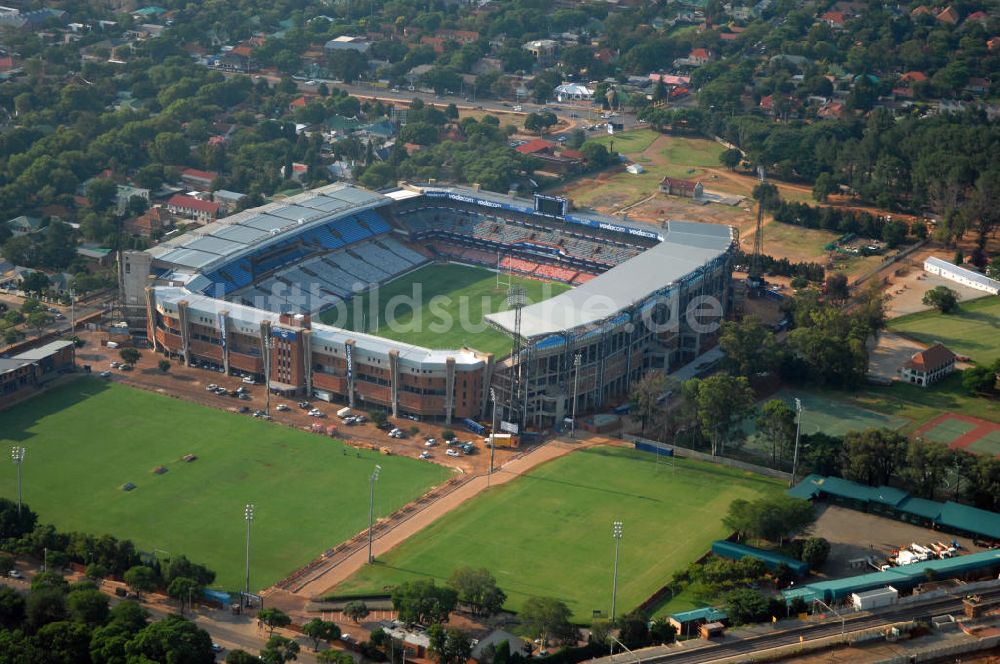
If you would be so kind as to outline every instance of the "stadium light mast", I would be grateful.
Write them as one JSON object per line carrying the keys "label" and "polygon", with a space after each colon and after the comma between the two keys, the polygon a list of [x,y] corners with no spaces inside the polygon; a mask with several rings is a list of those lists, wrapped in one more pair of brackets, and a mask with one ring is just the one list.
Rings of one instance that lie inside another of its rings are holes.
{"label": "stadium light mast", "polygon": [[381,466],[376,464],[373,472],[370,477],[369,485],[370,491],[369,516],[368,539],[368,562],[373,564],[374,558],[372,550],[373,542],[374,499],[374,493],[375,485],[380,476]]}
{"label": "stadium light mast", "polygon": [[582,360],[582,356],[580,353],[576,353],[573,358],[574,374],[574,387],[573,394],[572,415],[571,432],[570,437],[575,439],[576,416],[578,396],[578,388],[579,372]]}
{"label": "stadium light mast", "polygon": [[250,552],[251,530],[254,514],[254,504],[248,503],[245,507],[245,518],[247,526],[246,533],[246,565],[245,588],[245,594],[249,596],[250,590]]}
{"label": "stadium light mast", "polygon": [[496,414],[497,402],[495,389],[491,386],[490,391],[490,397],[492,404],[492,412],[490,442],[490,460],[488,478],[488,488],[491,484],[491,480],[494,469],[494,462],[495,450],[497,442],[496,437],[496,429],[497,425],[496,418]]}
{"label": "stadium light mast", "polygon": [[[512,421],[516,420],[518,424],[523,424],[515,415],[518,406],[520,393],[523,386],[521,373],[522,369],[522,351],[521,324],[522,318],[521,311],[528,301],[525,287],[511,286],[508,290],[506,298],[506,305],[514,310],[514,339],[512,351],[512,361],[510,369],[510,402],[508,416]],[[525,402],[527,398],[527,392],[525,388]]]}
{"label": "stadium light mast", "polygon": [[803,409],[800,398],[795,398],[796,420],[796,428],[795,443],[793,457],[793,465],[789,485],[790,488],[794,486],[797,468],[800,446],[800,440],[801,422]]}
{"label": "stadium light mast", "polygon": [[265,414],[269,417],[270,396],[271,392],[270,387],[271,361],[271,356],[274,345],[273,337],[269,334],[264,338],[265,356],[264,360],[265,386]]}
{"label": "stadium light mast", "polygon": [[20,446],[14,446],[11,450],[11,457],[13,462],[17,468],[17,501],[18,515],[21,516],[22,504],[22,477],[21,468],[24,460],[25,452],[25,448]]}
{"label": "stadium light mast", "polygon": [[613,521],[613,538],[615,541],[615,549],[613,579],[613,589],[611,611],[611,621],[614,622],[616,613],[617,580],[618,572],[619,553],[622,536],[623,525],[622,521]]}

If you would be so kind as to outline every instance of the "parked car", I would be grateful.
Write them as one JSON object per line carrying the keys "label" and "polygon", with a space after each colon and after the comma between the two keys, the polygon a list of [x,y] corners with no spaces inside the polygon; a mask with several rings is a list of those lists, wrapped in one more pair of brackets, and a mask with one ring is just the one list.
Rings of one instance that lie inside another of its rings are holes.
{"label": "parked car", "polygon": [[245,393],[238,393],[238,398],[242,400],[251,400],[251,396],[249,394]]}
{"label": "parked car", "polygon": [[243,378],[242,382],[249,385],[252,385],[257,384],[256,383],[253,377],[248,376]]}
{"label": "parked car", "polygon": [[206,388],[207,391],[215,391],[220,387],[216,384],[212,383],[213,384],[209,384]]}
{"label": "parked car", "polygon": [[301,409],[308,409],[312,406],[311,405],[310,403],[306,401],[301,401],[303,402],[298,402],[297,406]]}
{"label": "parked car", "polygon": [[446,451],[446,455],[452,457],[459,457],[460,453],[455,449],[451,448]]}
{"label": "parked car", "polygon": [[436,445],[436,441],[434,439],[430,439],[424,442],[426,448],[427,447],[432,447]]}
{"label": "parked car", "polygon": [[250,412],[250,408],[246,406],[241,406],[243,407],[240,407],[238,412],[242,414],[245,414]]}
{"label": "parked car", "polygon": [[23,579],[24,577],[20,571],[16,569],[11,569],[8,573],[8,577],[16,579]]}
{"label": "parked car", "polygon": [[290,410],[290,407],[286,404],[279,404],[276,406],[276,410],[284,412]]}
{"label": "parked car", "polygon": [[103,378],[110,378],[112,374],[110,371],[105,370],[105,371],[100,372],[99,376]]}
{"label": "parked car", "polygon": [[431,458],[431,453],[427,451],[423,451],[419,456],[420,459],[427,459]]}

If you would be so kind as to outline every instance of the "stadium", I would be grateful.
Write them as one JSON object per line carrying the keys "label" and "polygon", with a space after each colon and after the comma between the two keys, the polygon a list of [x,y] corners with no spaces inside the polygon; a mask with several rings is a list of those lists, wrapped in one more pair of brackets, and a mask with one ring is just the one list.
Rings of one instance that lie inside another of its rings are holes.
{"label": "stadium", "polygon": [[[380,194],[343,184],[333,184],[233,215],[171,239],[146,252],[125,252],[121,274],[126,319],[156,350],[191,365],[263,378],[275,393],[310,396],[353,406],[384,409],[393,415],[449,423],[457,419],[501,421],[508,430],[544,430],[559,426],[573,411],[574,394],[580,412],[606,407],[627,395],[630,385],[649,369],[673,370],[692,360],[713,343],[718,321],[731,310],[731,261],[737,238],[730,227],[677,221],[655,226],[573,210],[568,200],[536,195],[533,201],[459,186],[407,185]],[[416,300],[402,305],[408,327],[395,325],[400,302],[371,305],[381,288],[412,286]],[[461,267],[488,287],[480,303],[452,275]],[[501,353],[476,349],[490,338]],[[424,310],[435,316],[430,324],[419,315]],[[451,331],[465,327],[468,338]]]}

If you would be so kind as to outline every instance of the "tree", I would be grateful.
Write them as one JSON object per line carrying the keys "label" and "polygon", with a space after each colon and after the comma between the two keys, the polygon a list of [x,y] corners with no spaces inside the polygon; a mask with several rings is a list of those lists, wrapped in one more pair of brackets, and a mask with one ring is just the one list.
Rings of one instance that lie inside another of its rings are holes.
{"label": "tree", "polygon": [[86,567],[85,574],[87,578],[99,583],[106,577],[108,576],[108,571],[106,567],[99,563],[91,563]]}
{"label": "tree", "polygon": [[260,664],[261,659],[241,649],[234,650],[231,650],[227,655],[225,660],[226,664]]}
{"label": "tree", "polygon": [[613,625],[610,620],[603,618],[597,618],[591,623],[590,636],[590,642],[599,645],[606,645],[612,632]]}
{"label": "tree", "polygon": [[653,620],[649,628],[650,636],[653,642],[659,644],[668,644],[673,642],[676,637],[676,630],[674,626],[668,622],[665,617],[660,617]]}
{"label": "tree", "polygon": [[37,522],[37,515],[26,504],[22,504],[20,509],[15,501],[0,497],[0,539],[18,539],[31,532],[35,529]]}
{"label": "tree", "polygon": [[994,256],[985,268],[985,272],[988,277],[996,280],[1000,280],[1000,255]]}
{"label": "tree", "polygon": [[123,580],[140,598],[144,592],[152,592],[157,586],[157,576],[155,571],[150,567],[143,565],[138,565],[130,568],[123,574]]}
{"label": "tree", "polygon": [[109,179],[103,178],[95,178],[87,183],[85,190],[86,196],[92,210],[99,212],[105,212],[115,203],[117,196],[117,186],[115,182]]}
{"label": "tree", "polygon": [[314,651],[318,651],[319,641],[329,642],[339,638],[341,634],[341,630],[336,623],[325,621],[319,618],[314,618],[302,626],[302,632],[313,641],[314,647]]}
{"label": "tree", "polygon": [[[343,651],[332,649],[328,649],[316,654],[316,660],[324,664],[354,664],[354,660],[349,653]],[[396,662],[390,662],[390,664],[396,664]],[[402,646],[399,651],[402,652]]]}
{"label": "tree", "polygon": [[887,485],[896,472],[904,464],[908,443],[907,438],[898,432],[887,429],[870,429],[863,431],[851,431],[844,437],[846,461],[844,465],[844,478],[871,486]]}
{"label": "tree", "polygon": [[828,557],[830,550],[830,544],[825,538],[819,537],[810,537],[803,544],[801,557],[802,561],[808,563],[813,570],[821,568],[825,563]]}
{"label": "tree", "polygon": [[933,500],[938,489],[944,484],[948,470],[952,465],[952,450],[942,443],[913,439],[908,442],[905,460],[905,468],[902,474],[907,484],[914,494],[920,497]]}
{"label": "tree", "polygon": [[653,420],[660,408],[660,401],[666,392],[668,381],[667,377],[661,372],[655,371],[649,371],[637,382],[633,386],[630,398],[634,405],[634,412],[641,422],[641,434],[645,435],[647,424]]}
{"label": "tree", "polygon": [[805,468],[810,472],[827,476],[840,476],[842,467],[844,442],[841,437],[831,436],[821,432],[813,434],[803,434],[801,438],[801,460]]}
{"label": "tree", "polygon": [[161,359],[158,363],[159,370],[163,373],[167,373],[171,369],[172,365],[170,361],[166,359]]}
{"label": "tree", "polygon": [[62,590],[49,588],[40,590],[33,590],[28,596],[26,603],[26,620],[29,627],[36,630],[47,624],[64,620],[68,617],[65,595]]}
{"label": "tree", "polygon": [[849,296],[848,280],[846,274],[840,273],[836,273],[829,276],[826,283],[826,291],[827,297],[836,302],[843,302],[847,300]]}
{"label": "tree", "polygon": [[29,295],[41,296],[49,289],[50,281],[47,275],[41,272],[35,271],[25,274],[20,281],[20,289]]}
{"label": "tree", "polygon": [[780,399],[771,399],[764,404],[756,420],[758,430],[766,440],[771,441],[771,460],[772,466],[777,467],[787,449],[794,441],[796,430],[796,412]]}
{"label": "tree", "polygon": [[725,354],[727,366],[737,375],[749,377],[759,373],[770,372],[778,366],[780,350],[772,332],[766,328],[757,316],[749,315],[738,321],[729,321],[723,322],[718,344]]}
{"label": "tree", "polygon": [[160,621],[149,623],[126,643],[125,650],[130,662],[172,662],[190,664],[209,664],[215,661],[215,655],[212,649],[212,641],[210,635],[192,622],[175,614],[170,614]]}
{"label": "tree", "polygon": [[369,610],[366,603],[360,600],[353,600],[345,605],[343,612],[346,617],[357,623],[369,615]]}
{"label": "tree", "polygon": [[207,586],[213,583],[216,576],[215,572],[202,565],[194,563],[188,559],[185,555],[181,554],[172,558],[169,563],[164,572],[164,581],[168,584],[178,577],[184,577],[193,579],[203,586]]}
{"label": "tree", "polygon": [[740,535],[748,537],[757,537],[773,542],[781,542],[787,537],[803,532],[810,527],[816,518],[814,506],[808,501],[784,495],[762,497],[751,502],[741,499],[734,500],[730,505],[727,515],[723,519],[724,524]]}
{"label": "tree", "polygon": [[46,571],[36,574],[31,581],[31,587],[33,591],[49,589],[53,589],[62,592],[67,592],[69,588],[69,584],[61,574],[53,571]]}
{"label": "tree", "polygon": [[563,601],[551,597],[530,597],[524,604],[519,615],[520,620],[530,634],[539,634],[543,649],[550,638],[571,643],[577,636],[577,631],[570,621],[571,611]]}
{"label": "tree", "polygon": [[712,441],[711,450],[713,457],[724,452],[726,442],[749,413],[754,401],[754,396],[746,377],[734,377],[726,373],[717,373],[699,382],[696,400],[699,420],[703,434]]}
{"label": "tree", "polygon": [[137,349],[130,347],[126,347],[119,350],[119,355],[123,362],[130,365],[136,364],[140,358],[140,353]]}
{"label": "tree", "polygon": [[51,315],[43,311],[37,311],[28,315],[27,320],[27,324],[36,331],[36,334],[40,334],[53,320]]}
{"label": "tree", "polygon": [[993,365],[988,366],[976,365],[963,370],[962,375],[962,384],[964,389],[973,394],[989,394],[995,391],[997,380],[997,374],[1000,373],[1000,361],[996,361]]}
{"label": "tree", "polygon": [[39,629],[34,639],[34,645],[40,653],[45,653],[44,661],[48,664],[76,664],[89,661],[90,657],[89,649],[91,637],[91,630],[87,625],[63,621],[48,624]]}
{"label": "tree", "polygon": [[726,611],[728,618],[734,625],[749,624],[769,619],[769,603],[767,597],[760,592],[747,588],[733,590],[726,598]]}
{"label": "tree", "polygon": [[438,664],[465,664],[471,655],[472,643],[466,634],[456,628],[449,628],[445,630],[441,624],[437,623],[429,628],[427,632],[430,642],[429,651],[437,660]]}
{"label": "tree", "polygon": [[814,183],[812,194],[814,199],[818,201],[826,201],[831,194],[836,193],[838,189],[838,185],[835,177],[828,172],[824,171],[818,175]]}
{"label": "tree", "polygon": [[70,592],[67,598],[67,605],[74,620],[94,626],[103,624],[110,614],[108,597],[97,589],[86,589]]}
{"label": "tree", "polygon": [[156,135],[149,147],[150,156],[156,161],[165,165],[182,165],[191,157],[189,145],[182,134],[170,132],[164,132]]}
{"label": "tree", "polygon": [[0,627],[11,630],[21,625],[25,618],[25,599],[18,591],[11,587],[7,586],[0,586]]}
{"label": "tree", "polygon": [[298,643],[288,637],[271,635],[266,643],[265,648],[261,651],[261,655],[260,659],[266,664],[284,664],[284,663],[297,660],[300,647]]}
{"label": "tree", "polygon": [[[724,151],[719,155],[720,162],[728,169],[731,171],[735,171],[735,170],[742,160],[742,154],[739,149],[732,148]],[[662,86],[662,81],[658,84]]]}
{"label": "tree", "polygon": [[586,162],[590,168],[597,170],[604,168],[612,162],[612,157],[608,150],[603,144],[592,141],[588,141],[583,144],[580,150],[583,155]]}
{"label": "tree", "polygon": [[548,129],[557,124],[558,120],[557,116],[553,113],[548,111],[530,113],[525,117],[524,124],[525,130],[542,134],[546,133]]}
{"label": "tree", "polygon": [[436,586],[433,580],[417,580],[402,583],[394,589],[391,596],[394,608],[398,613],[399,621],[428,625],[434,623],[446,622],[457,601],[457,592],[451,588]]}
{"label": "tree", "polygon": [[277,608],[272,607],[263,609],[258,613],[257,617],[258,621],[269,627],[269,635],[273,635],[275,628],[284,628],[291,624],[291,618],[283,611]]}
{"label": "tree", "polygon": [[458,600],[471,608],[473,614],[479,616],[489,616],[498,613],[506,600],[506,594],[497,586],[495,577],[485,568],[462,567],[453,571],[449,579],[449,585],[458,592]]}
{"label": "tree", "polygon": [[181,615],[184,616],[185,606],[186,603],[191,604],[194,598],[201,594],[203,586],[199,581],[188,577],[179,576],[172,579],[167,588],[167,594],[171,597],[178,599],[180,603]]}
{"label": "tree", "polygon": [[574,128],[570,133],[566,143],[567,147],[578,149],[586,142],[586,134],[583,129],[578,128]]}
{"label": "tree", "polygon": [[650,640],[648,624],[650,620],[636,609],[621,617],[619,621],[619,639],[628,649],[637,649],[650,645]]}
{"label": "tree", "polygon": [[958,308],[958,298],[956,292],[945,286],[937,286],[924,294],[922,301],[924,305],[936,308],[943,314],[949,314],[955,312]]}

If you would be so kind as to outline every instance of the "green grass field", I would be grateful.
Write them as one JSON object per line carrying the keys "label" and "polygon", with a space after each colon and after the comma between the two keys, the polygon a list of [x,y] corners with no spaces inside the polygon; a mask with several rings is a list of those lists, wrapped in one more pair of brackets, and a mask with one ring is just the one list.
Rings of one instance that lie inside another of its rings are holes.
{"label": "green grass field", "polygon": [[961,303],[958,313],[945,315],[935,310],[903,316],[889,321],[889,328],[925,343],[941,342],[957,354],[965,355],[980,363],[986,364],[1000,358],[1000,297],[989,296]]}
{"label": "green grass field", "polygon": [[[486,324],[483,319],[485,314],[503,310],[506,286],[497,287],[496,273],[484,268],[453,264],[425,266],[349,303],[347,312],[331,309],[323,314],[322,321],[354,330],[363,330],[386,338],[436,349],[453,349],[466,346],[501,356],[509,355],[512,342],[510,337]],[[524,287],[531,302],[538,302],[570,289],[567,285],[514,276],[513,283]]]}
{"label": "green grass field", "polygon": [[670,580],[671,575],[707,552],[712,541],[728,534],[721,521],[732,499],[750,499],[783,489],[777,481],[704,463],[678,459],[675,469],[663,458],[658,465],[654,455],[616,447],[599,447],[577,451],[545,465],[456,509],[335,589],[335,593],[380,592],[403,581],[424,577],[444,582],[454,568],[465,565],[484,566],[493,573],[508,596],[507,606],[516,611],[529,596],[553,596],[564,600],[573,611],[575,621],[589,624],[593,610],[610,611],[613,553],[612,522],[620,518],[624,523],[618,590],[618,612],[631,610]]}
{"label": "green grass field", "polygon": [[[23,499],[44,521],[66,531],[75,530],[132,539],[142,551],[158,549],[206,564],[218,573],[217,587],[229,590],[241,588],[244,574],[245,503],[256,504],[252,535],[252,587],[265,588],[367,526],[368,478],[376,462],[383,468],[377,487],[377,514],[388,514],[449,477],[449,472],[440,466],[401,457],[383,457],[374,452],[358,452],[333,439],[119,385],[89,378],[79,379],[0,414],[0,441],[6,451],[13,443],[26,447],[23,475]],[[0,496],[16,497],[15,473],[0,473]],[[198,460],[186,464],[180,457],[194,453]],[[127,493],[120,488],[126,481],[137,486]],[[151,471],[161,464],[168,470],[160,476]]]}

